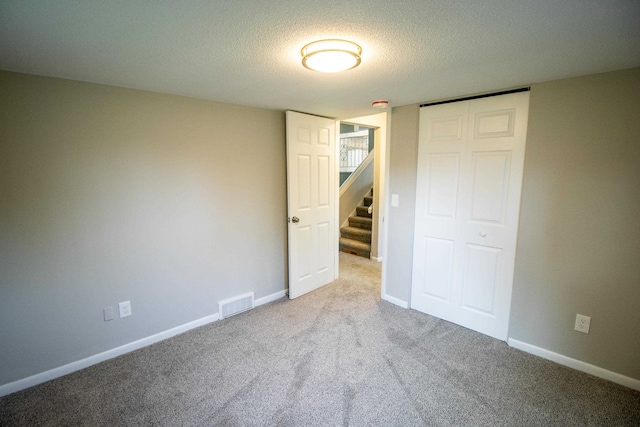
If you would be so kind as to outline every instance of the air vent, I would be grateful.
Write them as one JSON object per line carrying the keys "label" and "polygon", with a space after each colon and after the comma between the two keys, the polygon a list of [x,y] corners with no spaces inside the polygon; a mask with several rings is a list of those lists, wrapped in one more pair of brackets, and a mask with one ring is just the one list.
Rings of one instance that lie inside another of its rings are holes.
{"label": "air vent", "polygon": [[254,308],[254,293],[252,292],[218,302],[220,319],[228,318],[229,317]]}

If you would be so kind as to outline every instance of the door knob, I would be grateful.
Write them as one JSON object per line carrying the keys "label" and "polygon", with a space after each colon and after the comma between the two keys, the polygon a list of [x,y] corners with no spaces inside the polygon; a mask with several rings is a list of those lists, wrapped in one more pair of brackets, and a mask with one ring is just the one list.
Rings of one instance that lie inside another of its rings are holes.
{"label": "door knob", "polygon": [[292,222],[294,223],[298,223],[300,220],[297,216],[293,216],[292,218]]}

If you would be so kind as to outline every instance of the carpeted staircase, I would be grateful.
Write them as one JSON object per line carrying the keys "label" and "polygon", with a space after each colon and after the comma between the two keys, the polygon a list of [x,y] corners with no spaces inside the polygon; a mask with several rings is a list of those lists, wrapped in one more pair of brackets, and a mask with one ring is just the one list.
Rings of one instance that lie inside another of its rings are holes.
{"label": "carpeted staircase", "polygon": [[340,251],[368,258],[370,258],[372,229],[372,215],[368,211],[373,202],[373,188],[368,195],[364,197],[363,204],[356,208],[356,216],[349,217],[349,225],[341,228],[341,236],[339,240]]}

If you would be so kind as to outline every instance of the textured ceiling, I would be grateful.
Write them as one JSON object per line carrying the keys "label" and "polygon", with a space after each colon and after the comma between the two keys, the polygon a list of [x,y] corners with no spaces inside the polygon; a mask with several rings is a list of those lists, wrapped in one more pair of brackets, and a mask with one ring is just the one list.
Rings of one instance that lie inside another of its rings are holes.
{"label": "textured ceiling", "polygon": [[[295,110],[334,117],[345,117],[373,113],[369,103],[375,99],[389,99],[391,107],[507,88],[543,81],[640,66],[640,0],[484,0],[480,1],[392,0],[285,0],[271,1],[249,0],[151,0],[67,1],[0,0],[0,69],[155,91],[265,108]],[[364,48],[360,67],[340,74],[322,74],[302,68],[299,50],[305,43],[322,38],[345,38],[359,43]]]}

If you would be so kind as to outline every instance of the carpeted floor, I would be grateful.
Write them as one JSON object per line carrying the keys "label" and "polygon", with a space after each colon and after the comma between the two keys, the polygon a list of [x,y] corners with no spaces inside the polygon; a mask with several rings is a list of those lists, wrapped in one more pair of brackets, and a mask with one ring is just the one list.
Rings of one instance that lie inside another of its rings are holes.
{"label": "carpeted floor", "polygon": [[505,343],[412,310],[405,310],[379,299],[380,265],[360,257],[341,254],[341,277],[336,282],[293,301],[283,299],[35,387],[0,398],[0,425],[92,425],[317,426],[640,426],[640,393],[507,347]]}

